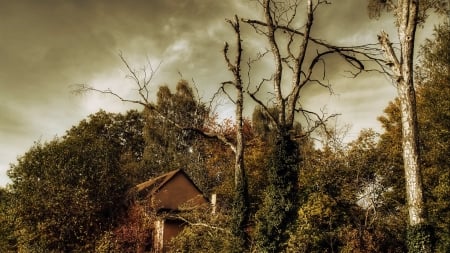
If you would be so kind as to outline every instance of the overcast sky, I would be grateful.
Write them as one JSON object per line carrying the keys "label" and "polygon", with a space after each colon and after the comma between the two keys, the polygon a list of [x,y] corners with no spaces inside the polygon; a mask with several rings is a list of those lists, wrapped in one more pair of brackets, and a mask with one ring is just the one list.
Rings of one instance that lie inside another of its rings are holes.
{"label": "overcast sky", "polygon": [[[113,112],[122,112],[132,107],[112,98],[94,94],[76,95],[71,92],[74,84],[85,83],[98,88],[110,88],[125,96],[133,96],[133,91],[125,76],[127,72],[118,55],[120,51],[133,66],[140,67],[148,60],[155,66],[163,62],[153,82],[154,87],[163,84],[174,85],[180,78],[180,74],[186,79],[195,81],[203,98],[208,99],[221,82],[230,79],[221,52],[224,41],[234,42],[234,36],[225,20],[237,14],[242,17],[258,17],[260,13],[254,2],[234,0],[126,0],[28,0],[0,0],[0,116],[0,186],[8,184],[7,169],[37,141],[44,141],[63,135],[65,131],[90,114],[102,109]],[[362,128],[381,129],[376,119],[395,94],[395,89],[385,77],[377,75],[364,75],[357,79],[347,79],[343,73],[336,73],[331,80],[336,95],[330,96],[326,90],[311,93],[303,98],[306,105],[316,109],[326,105],[328,113],[341,113],[339,124],[351,124],[350,137],[355,137]],[[315,25],[315,36],[340,44],[359,44],[376,41],[376,35],[380,30],[393,31],[392,22],[386,19],[368,20],[364,0],[339,0],[337,4],[328,5],[320,12]],[[419,31],[419,39],[430,36],[431,26]]]}

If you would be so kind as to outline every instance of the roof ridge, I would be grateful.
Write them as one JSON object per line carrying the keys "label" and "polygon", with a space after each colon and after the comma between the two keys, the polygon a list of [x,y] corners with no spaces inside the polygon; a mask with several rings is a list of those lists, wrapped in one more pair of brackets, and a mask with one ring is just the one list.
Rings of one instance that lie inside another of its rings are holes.
{"label": "roof ridge", "polygon": [[178,173],[179,172],[184,170],[181,169],[177,169],[163,174],[154,178],[150,178],[150,179],[135,186],[137,192],[139,192],[153,186],[158,183],[158,185],[155,185],[157,186],[150,191],[154,192],[156,191],[160,188]]}

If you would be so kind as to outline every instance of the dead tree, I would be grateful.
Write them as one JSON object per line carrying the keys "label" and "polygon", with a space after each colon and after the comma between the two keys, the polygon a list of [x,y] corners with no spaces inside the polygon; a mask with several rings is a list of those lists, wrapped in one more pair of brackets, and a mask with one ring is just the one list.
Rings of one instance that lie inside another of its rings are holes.
{"label": "dead tree", "polygon": [[[326,77],[326,58],[332,55],[339,56],[353,68],[352,76],[356,76],[363,71],[375,70],[383,72],[385,65],[380,57],[380,50],[371,45],[365,45],[349,47],[336,46],[311,36],[313,28],[316,9],[330,2],[324,0],[286,1],[259,0],[258,3],[263,11],[262,20],[250,19],[242,19],[243,22],[251,26],[256,33],[265,41],[268,48],[258,53],[256,58],[249,61],[249,86],[246,92],[258,104],[274,126],[275,136],[272,164],[268,170],[268,186],[261,209],[257,212],[256,245],[258,252],[281,252],[288,236],[286,232],[289,227],[295,220],[298,204],[297,196],[298,164],[300,159],[298,143],[296,139],[301,133],[295,133],[295,124],[299,122],[301,115],[306,122],[303,131],[307,133],[322,125],[329,119],[337,115],[324,116],[304,108],[301,102],[301,91],[306,87],[312,85],[319,85],[331,91],[331,87]],[[270,76],[262,77],[259,82],[253,83],[251,71],[252,64],[266,59],[271,54],[273,70]],[[378,68],[370,69],[365,69],[364,61],[373,61]],[[299,12],[305,10],[303,14]]]}
{"label": "dead tree", "polygon": [[375,17],[379,16],[382,11],[392,11],[396,19],[397,32],[399,44],[399,50],[395,49],[387,33],[383,31],[378,35],[378,40],[384,52],[386,64],[390,68],[387,72],[396,86],[400,105],[402,132],[402,140],[403,158],[408,214],[408,232],[407,241],[409,252],[432,252],[432,241],[430,228],[427,223],[427,216],[424,203],[419,146],[419,139],[416,100],[414,81],[414,54],[415,38],[417,27],[424,22],[427,16],[427,11],[433,8],[438,12],[445,13],[446,7],[446,1],[436,0],[400,0],[396,1],[390,0],[386,1],[374,0],[369,0],[369,12],[370,16]]}
{"label": "dead tree", "polygon": [[[234,20],[227,20],[234,30],[236,37],[236,49],[234,62],[231,61],[228,55],[229,46],[226,42],[223,51],[224,57],[229,70],[233,73],[234,79],[233,81],[224,82],[223,85],[231,84],[237,92],[236,98],[234,102],[236,106],[235,112],[236,122],[236,140],[235,159],[234,182],[234,190],[232,220],[232,231],[237,241],[232,248],[233,252],[241,252],[245,250],[249,244],[248,241],[248,236],[246,233],[246,227],[249,220],[249,202],[247,180],[244,161],[244,155],[245,143],[243,129],[243,121],[244,91],[241,74],[242,50],[243,52],[241,41],[240,22],[237,16],[235,16]],[[225,86],[221,87],[225,92]]]}

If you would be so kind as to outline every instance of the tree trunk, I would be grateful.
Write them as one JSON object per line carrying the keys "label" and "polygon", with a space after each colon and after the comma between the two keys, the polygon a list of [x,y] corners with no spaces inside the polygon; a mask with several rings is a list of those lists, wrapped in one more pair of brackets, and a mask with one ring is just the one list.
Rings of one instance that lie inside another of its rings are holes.
{"label": "tree trunk", "polygon": [[234,81],[228,83],[233,84],[237,91],[235,117],[236,115],[236,142],[235,149],[234,188],[232,224],[232,232],[235,237],[236,241],[232,246],[231,251],[236,253],[245,251],[248,246],[248,236],[245,229],[249,220],[249,209],[248,190],[247,179],[245,171],[244,155],[245,147],[245,143],[243,129],[243,109],[244,103],[243,88],[241,76],[241,69],[242,51],[241,36],[239,20],[237,16],[235,16],[234,21],[228,20],[228,22],[234,29],[236,36],[236,57],[233,64],[228,57],[228,44],[225,44],[223,53],[229,69],[233,73]]}
{"label": "tree trunk", "polygon": [[236,137],[235,170],[234,172],[235,176],[235,187],[233,203],[233,233],[237,239],[237,243],[233,247],[233,252],[243,252],[246,247],[248,240],[247,235],[245,230],[249,219],[248,196],[248,190],[247,181],[244,164],[244,145],[242,112],[243,106],[243,101],[242,86],[238,94],[238,98],[236,102],[236,116],[237,130]]}
{"label": "tree trunk", "polygon": [[431,234],[427,227],[425,210],[423,196],[423,190],[420,163],[418,125],[416,105],[416,100],[413,76],[413,64],[414,42],[417,24],[418,4],[419,0],[398,0],[397,5],[398,34],[400,43],[400,58],[396,55],[387,34],[382,32],[379,38],[380,43],[385,52],[387,60],[391,63],[393,73],[397,87],[398,96],[400,100],[400,104],[402,125],[402,142],[406,192],[408,213],[409,213],[407,242],[409,252],[432,252],[432,245]]}

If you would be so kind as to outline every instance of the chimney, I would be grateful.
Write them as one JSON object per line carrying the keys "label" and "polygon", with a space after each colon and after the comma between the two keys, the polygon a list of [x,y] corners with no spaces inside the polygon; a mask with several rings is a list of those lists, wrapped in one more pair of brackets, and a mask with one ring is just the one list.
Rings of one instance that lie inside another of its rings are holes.
{"label": "chimney", "polygon": [[214,192],[211,196],[211,205],[212,209],[211,213],[214,214],[216,213],[216,208],[217,194],[215,193]]}

